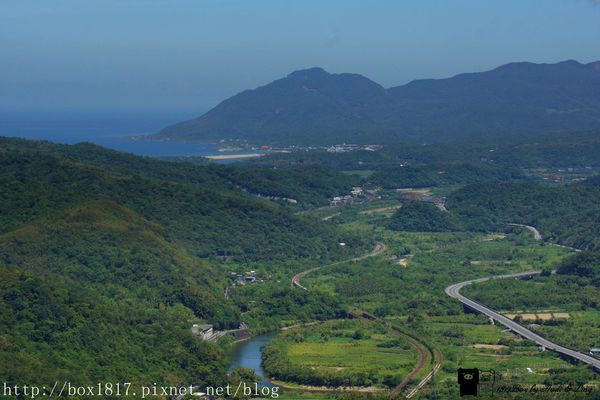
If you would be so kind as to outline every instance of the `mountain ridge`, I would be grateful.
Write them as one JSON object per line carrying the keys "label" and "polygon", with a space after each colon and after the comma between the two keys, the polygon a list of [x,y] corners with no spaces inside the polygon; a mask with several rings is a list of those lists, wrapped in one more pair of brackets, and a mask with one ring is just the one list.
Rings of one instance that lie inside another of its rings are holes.
{"label": "mountain ridge", "polygon": [[600,128],[600,61],[583,64],[572,59],[553,64],[537,64],[528,62],[508,63],[488,71],[458,74],[450,78],[414,80],[404,85],[386,88],[360,74],[330,73],[318,67],[295,71],[280,79],[254,89],[246,90],[223,101],[202,116],[164,128],[155,137],[204,141],[237,140],[256,143],[311,145],[347,142],[387,144],[404,141],[442,141],[457,138]]}

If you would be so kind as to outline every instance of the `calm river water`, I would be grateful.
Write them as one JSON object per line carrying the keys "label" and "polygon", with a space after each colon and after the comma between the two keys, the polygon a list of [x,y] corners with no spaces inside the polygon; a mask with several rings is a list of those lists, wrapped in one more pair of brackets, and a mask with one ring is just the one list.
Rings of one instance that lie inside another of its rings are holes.
{"label": "calm river water", "polygon": [[235,345],[232,351],[231,362],[229,367],[229,371],[237,367],[243,367],[253,369],[263,380],[261,384],[265,386],[270,386],[269,382],[265,378],[266,374],[261,365],[261,349],[264,346],[275,337],[276,332],[255,336],[248,340],[239,343]]}

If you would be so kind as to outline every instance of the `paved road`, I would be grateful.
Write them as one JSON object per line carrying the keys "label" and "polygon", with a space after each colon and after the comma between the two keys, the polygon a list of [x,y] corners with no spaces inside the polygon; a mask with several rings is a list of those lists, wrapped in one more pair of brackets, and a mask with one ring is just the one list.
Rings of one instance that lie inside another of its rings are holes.
{"label": "paved road", "polygon": [[331,266],[343,263],[352,262],[356,262],[364,260],[364,259],[378,255],[387,250],[387,246],[383,243],[379,242],[376,242],[376,245],[373,251],[367,254],[357,257],[348,260],[340,261],[334,263],[319,267],[312,268],[301,272],[292,277],[292,282],[291,280],[293,286],[296,286],[305,290],[309,290],[304,286],[300,282],[303,277],[312,272],[320,269],[327,266]]}
{"label": "paved road", "polygon": [[586,354],[573,350],[567,348],[554,343],[525,328],[517,323],[499,313],[476,302],[460,294],[460,289],[468,285],[475,283],[483,282],[492,279],[504,279],[528,277],[540,274],[541,271],[531,271],[529,272],[503,275],[483,278],[457,283],[450,286],[445,289],[446,294],[457,299],[462,303],[473,309],[486,315],[505,326],[514,332],[525,338],[533,341],[547,349],[552,350],[583,362],[591,366],[600,371],[600,360]]}
{"label": "paved road", "polygon": [[534,237],[534,239],[539,241],[542,240],[542,237],[540,233],[535,227],[527,225],[521,224],[512,223],[508,225],[523,227],[529,230],[533,233]]}
{"label": "paved road", "polygon": [[[535,227],[527,225],[512,223],[508,225],[523,227],[531,231],[534,235],[534,239],[539,241],[543,239],[540,233]],[[576,252],[581,252],[582,250],[580,249],[565,245],[555,243],[551,242],[545,242],[549,245],[565,248]]]}

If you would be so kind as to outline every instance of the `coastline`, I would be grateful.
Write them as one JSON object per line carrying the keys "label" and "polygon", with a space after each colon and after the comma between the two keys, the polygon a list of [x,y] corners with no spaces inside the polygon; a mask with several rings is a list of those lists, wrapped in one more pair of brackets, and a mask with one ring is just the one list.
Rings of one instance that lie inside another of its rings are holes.
{"label": "coastline", "polygon": [[249,153],[247,154],[231,154],[211,155],[205,156],[203,157],[209,159],[214,160],[232,160],[237,159],[256,158],[264,156],[266,154],[256,153]]}

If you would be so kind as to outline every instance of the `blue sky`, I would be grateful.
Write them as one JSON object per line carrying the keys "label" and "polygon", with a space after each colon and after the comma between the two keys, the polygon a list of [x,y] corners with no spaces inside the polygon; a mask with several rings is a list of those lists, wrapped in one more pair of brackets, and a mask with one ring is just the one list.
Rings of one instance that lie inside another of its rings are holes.
{"label": "blue sky", "polygon": [[486,70],[511,61],[555,62],[570,59],[586,62],[600,59],[600,0],[417,0],[413,1],[295,0],[2,0],[0,4],[0,110],[21,109],[205,109],[242,90],[262,85],[298,69],[319,65],[331,72],[358,72],[388,87],[405,83],[413,79],[446,77],[462,72]]}

